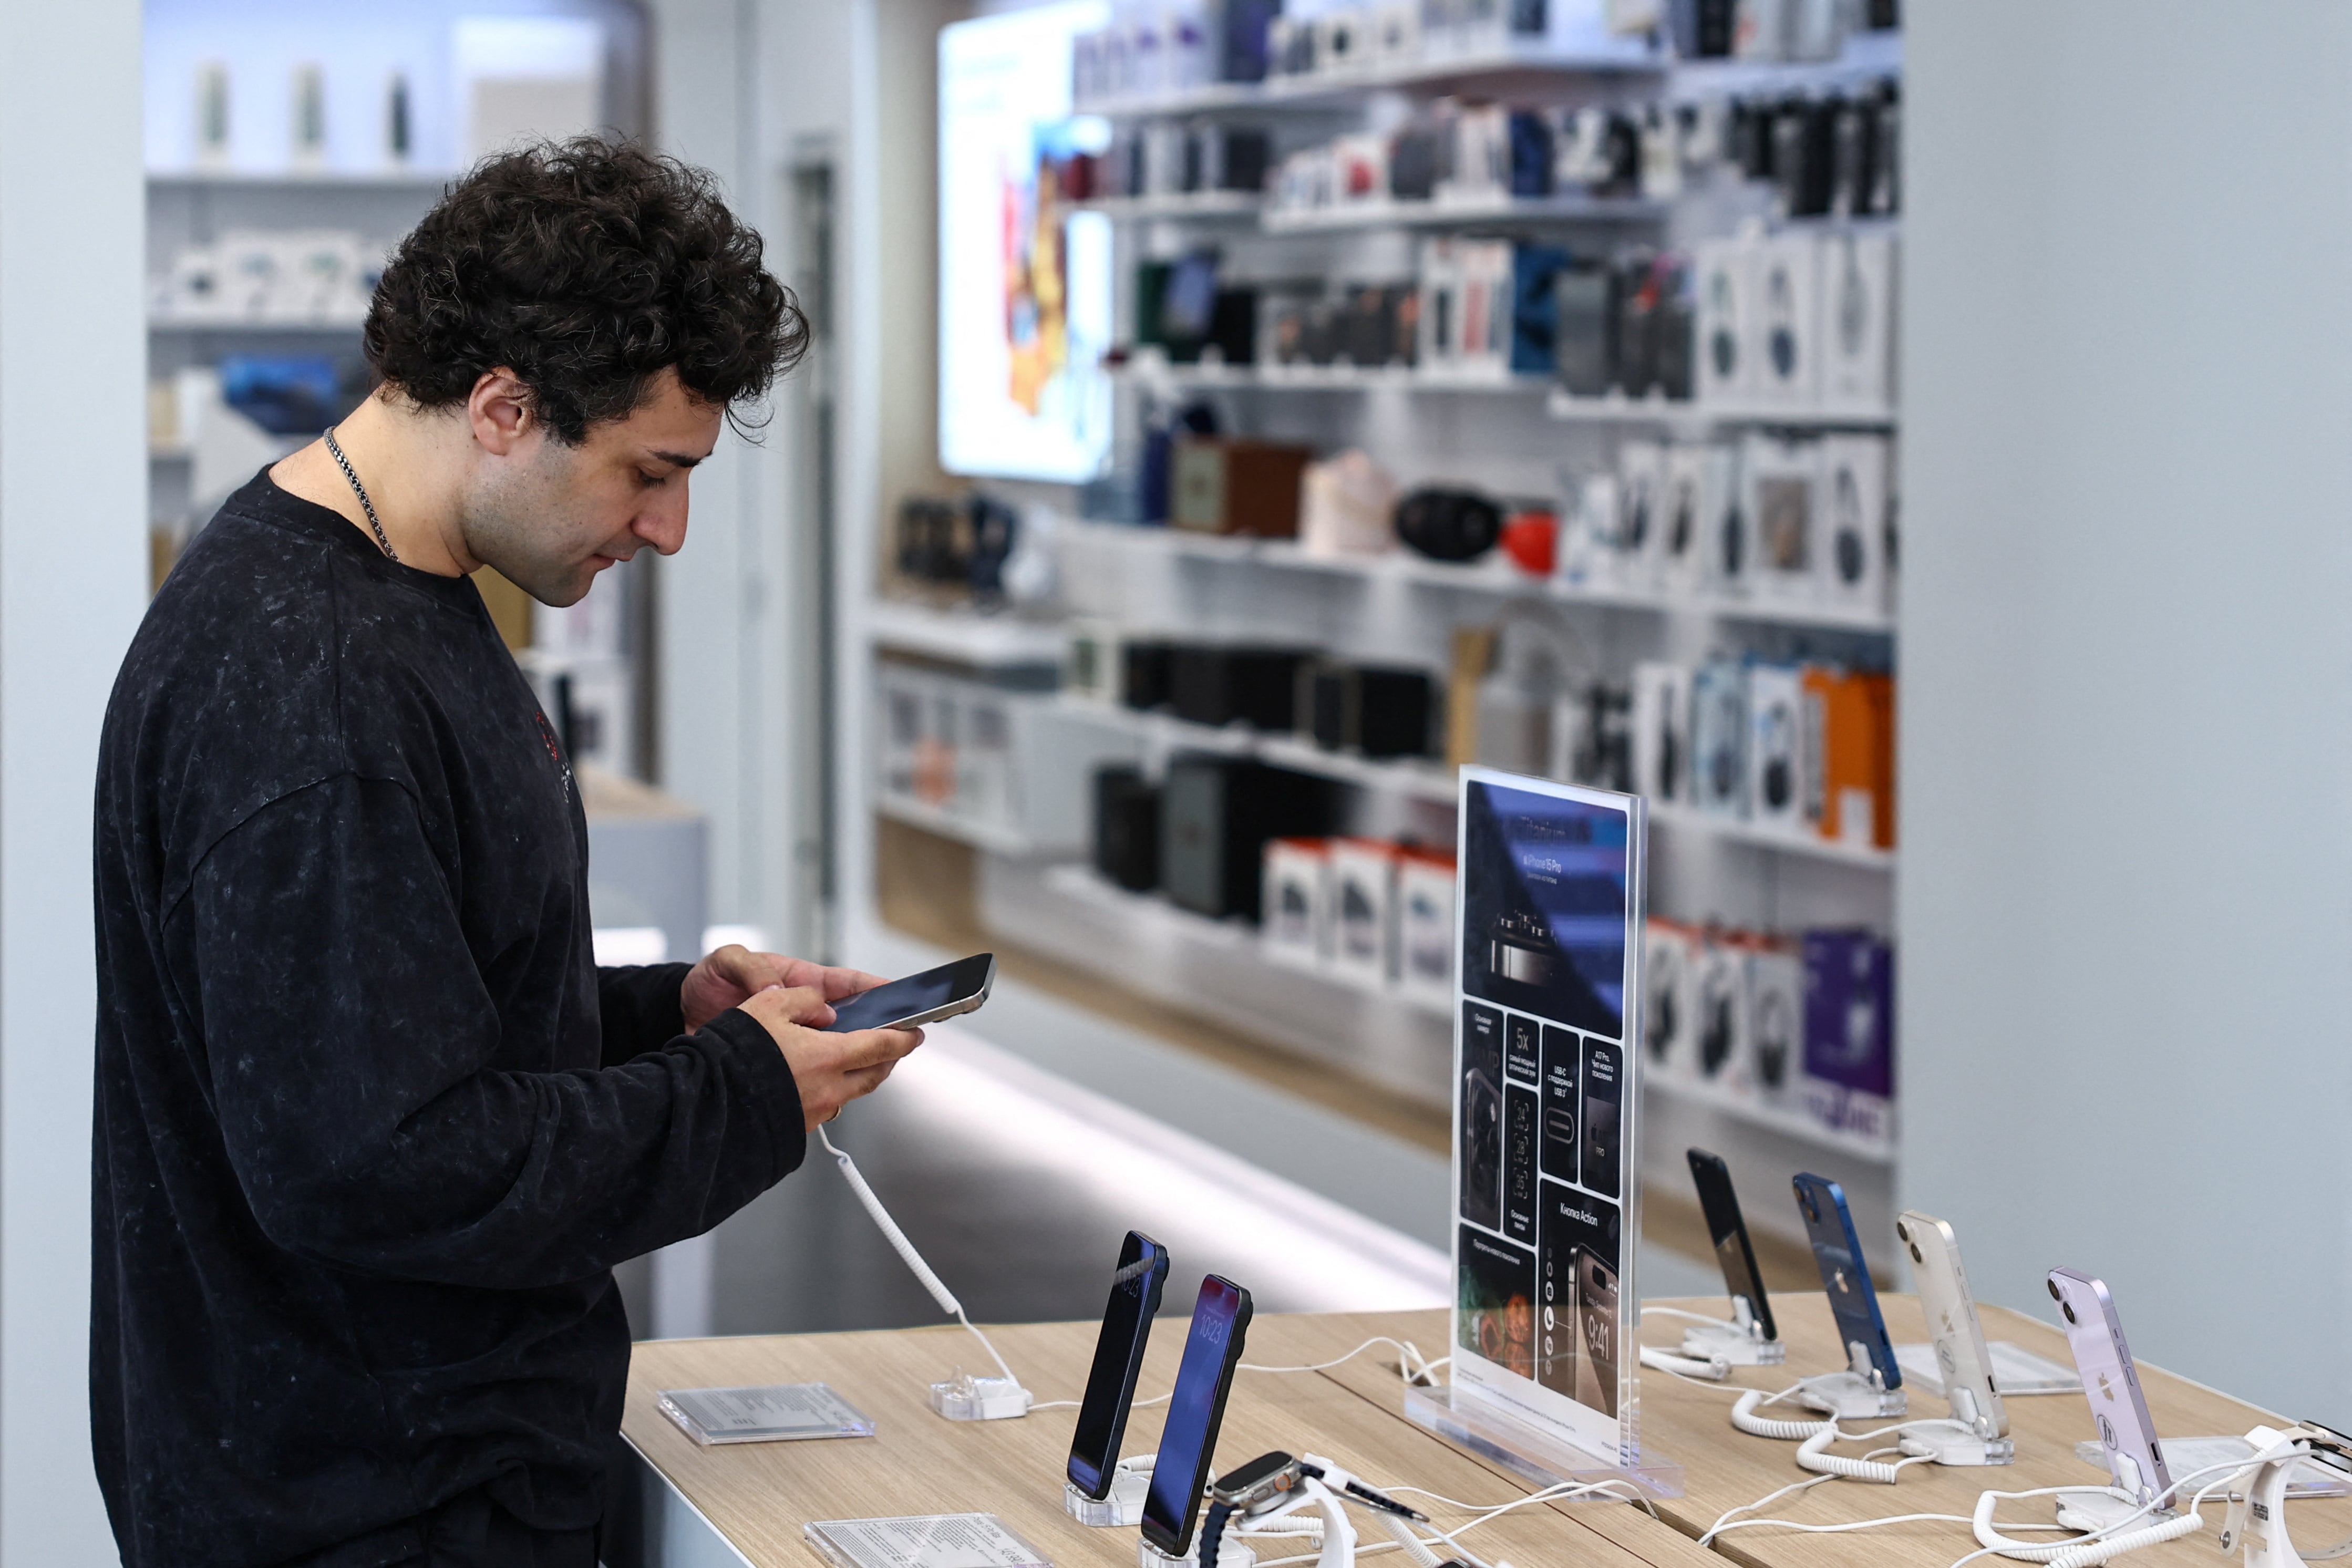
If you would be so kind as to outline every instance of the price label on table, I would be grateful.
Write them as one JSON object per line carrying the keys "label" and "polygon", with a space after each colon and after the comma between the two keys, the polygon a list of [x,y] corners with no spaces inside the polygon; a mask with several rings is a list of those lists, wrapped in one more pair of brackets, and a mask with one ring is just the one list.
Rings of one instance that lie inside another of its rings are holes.
{"label": "price label on table", "polygon": [[1045,1555],[1009,1530],[993,1514],[966,1513],[852,1521],[814,1521],[804,1526],[804,1536],[837,1568],[1052,1568]]}

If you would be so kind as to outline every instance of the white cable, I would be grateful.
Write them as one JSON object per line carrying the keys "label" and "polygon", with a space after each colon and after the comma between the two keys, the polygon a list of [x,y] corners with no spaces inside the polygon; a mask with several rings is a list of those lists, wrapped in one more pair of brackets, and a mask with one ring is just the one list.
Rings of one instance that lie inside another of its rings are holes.
{"label": "white cable", "polygon": [[1658,1316],[1672,1317],[1718,1327],[1724,1326],[1726,1321],[1710,1315],[1662,1306],[1643,1304],[1641,1309],[1641,1317]]}
{"label": "white cable", "polygon": [[1643,1346],[1639,1348],[1639,1362],[1644,1367],[1689,1381],[1720,1383],[1728,1376],[1732,1365],[1727,1358],[1718,1356],[1704,1360],[1681,1354],[1657,1347]]}
{"label": "white cable", "polygon": [[951,1314],[978,1339],[1007,1381],[1020,1386],[1020,1382],[983,1332],[971,1322],[959,1300],[926,1262],[881,1203],[848,1153],[833,1145],[822,1123],[815,1131],[825,1150],[835,1159],[845,1177],[880,1231],[942,1310]]}
{"label": "white cable", "polygon": [[1697,1544],[1703,1548],[1737,1516],[1768,1505],[1784,1497],[1827,1483],[1837,1478],[1827,1475],[1819,1475],[1784,1487],[1749,1503],[1739,1505],[1725,1511],[1697,1540]]}
{"label": "white cable", "polygon": [[1398,1515],[1381,1511],[1378,1517],[1384,1530],[1394,1538],[1408,1556],[1422,1568],[1440,1568],[1442,1560],[1423,1543],[1408,1521]]}
{"label": "white cable", "polygon": [[[2184,1536],[2202,1529],[2199,1506],[2216,1490],[2224,1489],[2238,1474],[2293,1451],[2290,1444],[2240,1460],[2231,1460],[2189,1471],[2114,1523],[2066,1542],[2041,1545],[2010,1541],[1990,1518],[1999,1500],[2073,1494],[2109,1495],[2128,1502],[2132,1500],[2104,1487],[2056,1487],[2009,1492],[1989,1491],[1980,1494],[1971,1524],[1981,1549],[1958,1560],[1953,1568],[1990,1554],[2043,1563],[2052,1568],[2093,1568],[2126,1552]],[[2216,1477],[2194,1495],[2185,1514],[2135,1529],[2125,1528],[2148,1514],[2192,1481],[2206,1476]]]}
{"label": "white cable", "polygon": [[1743,1433],[1779,1440],[1803,1441],[1824,1432],[1835,1433],[1838,1426],[1834,1418],[1801,1421],[1775,1420],[1758,1416],[1753,1413],[1762,1405],[1777,1403],[1801,1385],[1798,1384],[1768,1396],[1757,1389],[1745,1392],[1731,1411],[1731,1424]]}
{"label": "white cable", "polygon": [[1329,1361],[1310,1365],[1277,1366],[1244,1363],[1236,1364],[1239,1371],[1267,1373],[1296,1373],[1319,1372],[1343,1364],[1375,1345],[1385,1344],[1398,1349],[1400,1375],[1408,1382],[1433,1381],[1434,1369],[1450,1362],[1450,1355],[1433,1363],[1427,1360],[1411,1342],[1401,1341],[1386,1336],[1376,1336],[1367,1340],[1341,1356]]}

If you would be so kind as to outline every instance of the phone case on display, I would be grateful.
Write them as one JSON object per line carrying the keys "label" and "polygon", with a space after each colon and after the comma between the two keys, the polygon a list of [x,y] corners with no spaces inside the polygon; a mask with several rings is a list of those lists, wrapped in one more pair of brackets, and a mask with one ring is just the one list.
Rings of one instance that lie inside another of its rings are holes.
{"label": "phone case on display", "polygon": [[1654,587],[1660,579],[1666,457],[1666,448],[1660,443],[1630,439],[1620,446],[1618,517],[1615,543],[1618,560],[1618,581],[1631,589]]}
{"label": "phone case on display", "polygon": [[1697,351],[1696,397],[1703,403],[1738,405],[1755,401],[1759,392],[1751,363],[1757,246],[1747,238],[1706,241],[1695,247],[1696,289],[1696,333]]}
{"label": "phone case on display", "polygon": [[1689,969],[1691,1050],[1686,1077],[1743,1097],[1748,1092],[1748,967],[1745,951],[1723,933],[1708,931],[1696,942]]}
{"label": "phone case on display", "polygon": [[1662,663],[1642,663],[1633,668],[1633,793],[1643,795],[1655,804],[1684,805],[1689,801],[1689,673],[1682,667]]}
{"label": "phone case on display", "polygon": [[1744,818],[1748,815],[1748,672],[1739,663],[1716,658],[1700,667],[1693,676],[1691,700],[1692,803],[1700,809],[1728,817]]}
{"label": "phone case on display", "polygon": [[1892,235],[1845,230],[1832,235],[1822,243],[1822,406],[1829,413],[1880,417],[1894,406],[1895,245]]}
{"label": "phone case on display", "polygon": [[1805,776],[1807,755],[1803,731],[1805,705],[1801,669],[1791,666],[1756,664],[1748,670],[1747,689],[1749,725],[1747,745],[1749,816],[1756,826],[1797,837],[1811,834],[1814,827],[1806,812],[1813,794]]}
{"label": "phone case on display", "polygon": [[1801,941],[1804,980],[1804,1071],[1808,1078],[1863,1094],[1891,1100],[1894,1085],[1893,994],[1893,948],[1867,929],[1822,929],[1809,930]]}
{"label": "phone case on display", "polygon": [[1265,846],[1261,949],[1269,959],[1299,967],[1318,968],[1328,963],[1331,952],[1330,899],[1331,867],[1328,840],[1318,838],[1277,838]]}
{"label": "phone case on display", "polygon": [[1786,232],[1769,237],[1756,248],[1756,286],[1750,347],[1757,381],[1753,391],[1758,401],[1771,406],[1807,408],[1818,405],[1821,385],[1818,363],[1821,237],[1810,232]]}
{"label": "phone case on display", "polygon": [[1758,1099],[1768,1104],[1793,1103],[1803,1060],[1803,1004],[1804,965],[1799,950],[1777,942],[1765,940],[1753,946],[1748,954],[1748,1079]]}
{"label": "phone case on display", "polygon": [[1690,972],[1695,963],[1692,933],[1674,922],[1653,919],[1645,926],[1643,955],[1643,1045],[1647,1069],[1682,1078],[1692,1076],[1694,1021],[1689,1005]]}
{"label": "phone case on display", "polygon": [[1658,514],[1657,574],[1660,585],[1671,593],[1688,594],[1697,591],[1705,577],[1707,447],[1693,444],[1673,444],[1664,448]]}
{"label": "phone case on display", "polygon": [[1452,998],[1454,959],[1454,912],[1456,891],[1456,868],[1453,856],[1409,848],[1402,852],[1397,866],[1397,956],[1399,986],[1407,994],[1429,1002],[1443,1003]]}
{"label": "phone case on display", "polygon": [[1808,604],[1818,598],[1821,588],[1816,564],[1820,522],[1820,442],[1813,440],[1790,440],[1753,432],[1741,442],[1742,510],[1749,522],[1755,554],[1748,580],[1756,596],[1780,603]]}
{"label": "phone case on display", "polygon": [[1858,612],[1880,613],[1891,609],[1886,564],[1888,543],[1894,524],[1889,503],[1889,445],[1882,437],[1833,436],[1823,438],[1819,447],[1820,557],[1818,576],[1824,603]]}
{"label": "phone case on display", "polygon": [[1339,838],[1329,844],[1332,966],[1336,972],[1374,988],[1384,986],[1391,974],[1395,933],[1398,853],[1394,844],[1370,839]]}

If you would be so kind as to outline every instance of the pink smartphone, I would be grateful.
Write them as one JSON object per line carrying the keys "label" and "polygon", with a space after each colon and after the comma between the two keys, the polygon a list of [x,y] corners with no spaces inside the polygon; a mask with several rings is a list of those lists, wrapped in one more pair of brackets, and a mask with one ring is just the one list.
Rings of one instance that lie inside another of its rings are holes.
{"label": "pink smartphone", "polygon": [[2136,1373],[2136,1367],[2109,1293],[2102,1280],[2060,1268],[2049,1273],[2048,1287],[2064,1319],[2063,1329],[2096,1424],[2099,1439],[2116,1488],[2143,1505],[2170,1489],[2171,1482]]}

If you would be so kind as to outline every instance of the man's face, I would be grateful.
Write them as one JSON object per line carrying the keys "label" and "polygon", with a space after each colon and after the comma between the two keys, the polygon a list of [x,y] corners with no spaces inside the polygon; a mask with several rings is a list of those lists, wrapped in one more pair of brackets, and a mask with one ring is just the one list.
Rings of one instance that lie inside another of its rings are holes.
{"label": "man's face", "polygon": [[592,426],[579,447],[567,447],[533,422],[509,453],[488,462],[466,506],[463,528],[470,552],[544,604],[563,608],[583,599],[598,572],[649,545],[664,555],[677,552],[687,532],[688,472],[715,448],[723,420],[723,408],[697,399],[680,384],[674,371],[665,368],[655,380],[650,396],[626,417]]}

